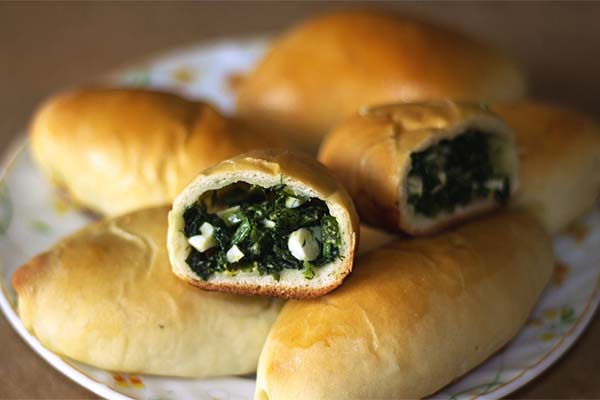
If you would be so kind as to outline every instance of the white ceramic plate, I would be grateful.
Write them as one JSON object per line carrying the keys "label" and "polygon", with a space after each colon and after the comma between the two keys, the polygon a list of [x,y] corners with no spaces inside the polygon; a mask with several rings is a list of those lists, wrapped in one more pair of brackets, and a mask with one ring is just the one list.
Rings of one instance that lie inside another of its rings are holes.
{"label": "white ceramic plate", "polygon": [[[9,280],[16,268],[35,254],[45,250],[61,238],[86,224],[91,218],[61,201],[33,164],[27,143],[24,141],[11,152],[12,158],[5,160],[0,189],[0,306],[9,321],[29,345],[53,366],[75,381],[101,396],[111,399],[251,399],[255,380],[247,377],[230,377],[219,379],[199,380],[125,374],[103,370],[82,364],[50,352],[25,330],[16,313],[16,296]],[[521,387],[541,373],[567,351],[589,323],[600,301],[600,210],[596,210],[555,240],[555,249],[559,260],[553,278],[528,322],[515,339],[485,363],[434,396],[439,398],[463,399],[481,397],[502,397]],[[195,98],[208,98],[227,111],[232,110],[231,77],[250,68],[265,50],[266,40],[253,39],[244,41],[234,40],[193,47],[168,54],[114,75],[109,79],[118,84],[169,89]]]}

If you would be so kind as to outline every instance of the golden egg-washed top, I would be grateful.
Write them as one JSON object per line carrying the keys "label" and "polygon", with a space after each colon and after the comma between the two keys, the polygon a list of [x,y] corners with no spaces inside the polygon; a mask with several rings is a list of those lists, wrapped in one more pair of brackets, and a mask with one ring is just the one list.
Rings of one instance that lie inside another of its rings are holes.
{"label": "golden egg-washed top", "polygon": [[316,149],[321,137],[338,121],[352,114],[361,106],[394,101],[418,101],[428,99],[451,98],[465,100],[492,100],[503,101],[522,97],[525,92],[525,79],[522,72],[512,60],[494,48],[457,31],[400,16],[388,11],[349,10],[331,13],[312,18],[293,28],[277,40],[255,69],[241,84],[238,101],[238,112],[244,119],[257,126],[278,130],[291,136],[307,149]]}
{"label": "golden egg-washed top", "polygon": [[339,289],[318,299],[287,302],[270,332],[259,359],[255,400],[376,399],[418,399],[435,392],[481,363],[508,342],[521,328],[551,275],[553,264],[552,241],[541,225],[532,217],[525,214],[503,212],[468,223],[435,236],[410,240],[398,239],[376,250],[359,256],[356,261],[355,271]]}
{"label": "golden egg-washed top", "polygon": [[100,368],[116,371],[190,377],[201,377],[250,373],[255,371],[258,356],[267,334],[283,302],[264,297],[247,297],[201,291],[180,280],[171,272],[166,245],[168,207],[148,209],[91,224],[61,241],[46,252],[34,257],[18,269],[13,276],[13,284],[19,296],[19,315],[26,329],[51,351]]}
{"label": "golden egg-washed top", "polygon": [[69,91],[50,98],[35,114],[31,127],[31,143],[34,158],[43,170],[57,184],[66,190],[73,200],[85,207],[104,214],[114,215],[149,206],[169,203],[184,186],[201,170],[222,160],[254,148],[269,147],[265,139],[245,129],[237,122],[225,117],[209,104],[185,99],[173,94],[145,90],[97,88]]}

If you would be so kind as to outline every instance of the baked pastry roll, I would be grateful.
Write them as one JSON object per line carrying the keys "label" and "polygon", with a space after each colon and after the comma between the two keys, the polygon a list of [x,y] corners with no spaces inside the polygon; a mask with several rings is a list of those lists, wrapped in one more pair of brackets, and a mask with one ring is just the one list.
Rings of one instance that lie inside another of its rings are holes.
{"label": "baked pastry roll", "polygon": [[517,157],[512,132],[502,120],[482,105],[447,101],[395,104],[366,108],[342,123],[326,136],[320,149],[319,159],[339,178],[349,191],[363,221],[392,231],[399,230],[414,235],[431,233],[469,217],[494,209],[507,202],[511,193],[517,185]]}
{"label": "baked pastry roll", "polygon": [[401,238],[402,236],[398,235],[382,230],[364,224],[360,224],[360,239],[358,247],[356,254],[359,255],[364,253],[378,248],[390,242]]}
{"label": "baked pastry roll", "polygon": [[316,151],[321,139],[336,123],[353,114],[362,106],[399,101],[406,102],[449,98],[463,100],[505,101],[522,97],[525,93],[525,78],[520,68],[508,57],[493,47],[453,30],[398,15],[392,11],[346,10],[313,17],[293,28],[275,41],[271,48],[240,86],[237,103],[238,114],[246,121],[262,130],[271,130],[288,135],[307,150]]}
{"label": "baked pastry roll", "polygon": [[60,242],[48,251],[35,257],[17,270],[13,277],[13,284],[18,294],[18,311],[24,326],[47,348],[57,353],[106,370],[188,377],[201,377],[249,373],[255,371],[259,353],[267,334],[283,303],[275,299],[243,297],[229,294],[200,291],[180,280],[171,272],[166,246],[168,208],[154,208],[92,224]]}
{"label": "baked pastry roll", "polygon": [[523,325],[551,275],[553,264],[552,241],[542,227],[531,215],[503,212],[461,226],[432,237],[396,241],[357,258],[355,271],[342,287],[330,294],[311,301],[289,301],[285,305],[267,338],[259,359],[255,400],[308,399],[416,399],[432,394],[487,359],[509,341]]}
{"label": "baked pastry roll", "polygon": [[275,144],[247,130],[234,121],[223,116],[209,104],[185,99],[172,94],[144,90],[96,88],[69,91],[50,98],[36,113],[31,123],[31,144],[33,156],[43,171],[79,205],[103,214],[114,215],[146,207],[170,203],[186,184],[203,169],[220,161],[248,150]]}
{"label": "baked pastry roll", "polygon": [[351,271],[359,230],[358,219],[350,196],[326,168],[309,156],[281,150],[266,150],[245,154],[222,162],[206,170],[187,186],[175,200],[169,216],[168,248],[173,271],[181,278],[201,288],[213,290],[294,298],[316,297],[335,289]]}
{"label": "baked pastry roll", "polygon": [[585,212],[591,210],[597,202],[600,192],[600,126],[588,116],[574,111],[543,103],[524,101],[507,104],[499,104],[491,107],[514,129],[519,152],[521,183],[511,202],[514,206],[525,209],[537,216],[550,232],[555,232],[565,227]]}

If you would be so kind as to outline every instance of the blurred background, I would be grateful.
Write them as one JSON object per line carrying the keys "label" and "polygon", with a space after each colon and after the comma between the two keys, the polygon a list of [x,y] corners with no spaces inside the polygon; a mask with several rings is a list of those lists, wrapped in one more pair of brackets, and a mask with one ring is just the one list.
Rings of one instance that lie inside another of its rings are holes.
{"label": "blurred background", "polygon": [[[169,49],[222,37],[239,37],[260,33],[276,33],[309,15],[326,9],[365,5],[357,2],[235,2],[127,3],[105,2],[83,3],[22,3],[0,2],[0,154],[17,134],[25,131],[32,110],[48,94],[66,86],[75,86]],[[405,13],[460,29],[495,44],[513,54],[529,71],[533,95],[589,112],[600,118],[600,76],[600,2],[504,2],[500,3],[478,2],[425,2],[377,3],[369,2],[370,6],[388,7],[401,10]],[[92,398],[91,394],[57,373],[26,347],[0,316],[0,398]],[[512,397],[527,398],[600,398],[600,383],[597,379],[597,367],[600,363],[600,324],[597,317],[589,330],[566,357],[541,377]]]}

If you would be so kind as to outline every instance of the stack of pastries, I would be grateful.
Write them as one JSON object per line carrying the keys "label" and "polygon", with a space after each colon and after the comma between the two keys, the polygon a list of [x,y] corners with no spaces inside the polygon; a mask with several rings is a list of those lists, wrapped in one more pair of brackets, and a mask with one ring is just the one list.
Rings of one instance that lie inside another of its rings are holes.
{"label": "stack of pastries", "polygon": [[520,330],[550,277],[554,263],[551,236],[593,207],[600,191],[600,129],[594,121],[574,111],[526,99],[526,77],[517,64],[496,49],[457,32],[387,12],[352,9],[311,18],[280,37],[239,87],[236,116],[226,117],[209,104],[147,90],[95,88],[70,91],[51,98],[36,112],[31,125],[31,145],[37,165],[73,202],[104,217],[29,261],[15,272],[12,282],[19,296],[19,314],[26,328],[52,351],[109,370],[200,378],[257,372],[256,399],[420,398],[435,392],[487,359]]}

